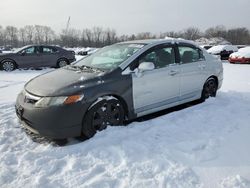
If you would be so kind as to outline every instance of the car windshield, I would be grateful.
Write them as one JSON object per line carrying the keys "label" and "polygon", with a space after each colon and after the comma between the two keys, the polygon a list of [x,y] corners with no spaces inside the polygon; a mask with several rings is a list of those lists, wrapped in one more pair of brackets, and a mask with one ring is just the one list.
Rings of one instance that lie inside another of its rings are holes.
{"label": "car windshield", "polygon": [[123,62],[144,46],[144,44],[137,44],[128,43],[124,44],[116,44],[109,46],[105,47],[101,49],[95,53],[79,61],[74,65],[76,66],[84,66],[98,69],[107,70],[111,70],[116,68]]}

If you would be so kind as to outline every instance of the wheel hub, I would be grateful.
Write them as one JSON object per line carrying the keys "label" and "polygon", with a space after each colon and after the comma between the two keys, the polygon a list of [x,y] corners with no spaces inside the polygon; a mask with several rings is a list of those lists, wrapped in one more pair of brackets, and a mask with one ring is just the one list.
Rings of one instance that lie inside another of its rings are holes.
{"label": "wheel hub", "polygon": [[119,121],[119,110],[118,106],[117,106],[113,104],[104,104],[103,106],[98,109],[94,116],[93,121],[94,126],[96,130],[100,130],[99,131],[104,129],[107,128],[108,125],[116,125]]}
{"label": "wheel hub", "polygon": [[3,65],[3,69],[6,71],[12,71],[14,68],[14,64],[12,62],[6,61],[8,62],[4,62]]}

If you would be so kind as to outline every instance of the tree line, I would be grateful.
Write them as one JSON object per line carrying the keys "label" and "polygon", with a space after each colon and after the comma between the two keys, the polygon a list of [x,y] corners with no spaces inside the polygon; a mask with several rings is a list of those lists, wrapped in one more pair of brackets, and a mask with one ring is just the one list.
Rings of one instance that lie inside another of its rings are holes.
{"label": "tree line", "polygon": [[62,30],[58,35],[50,26],[34,25],[27,25],[21,28],[18,28],[14,26],[8,26],[4,27],[0,26],[0,46],[6,46],[19,47],[30,44],[54,44],[63,46],[68,47],[101,47],[112,44],[117,42],[131,40],[150,39],[170,37],[178,38],[182,38],[190,40],[194,40],[198,39],[202,37],[210,38],[215,37],[221,37],[225,39],[233,44],[250,44],[250,32],[248,28],[244,27],[240,27],[236,28],[228,29],[224,26],[219,26],[211,27],[203,31],[196,27],[190,27],[181,31],[172,31],[164,32],[159,34],[155,34],[148,32],[144,32],[136,34],[126,35],[122,35],[118,36],[117,32],[113,29],[107,28],[97,27],[82,29],[82,30],[71,28]]}

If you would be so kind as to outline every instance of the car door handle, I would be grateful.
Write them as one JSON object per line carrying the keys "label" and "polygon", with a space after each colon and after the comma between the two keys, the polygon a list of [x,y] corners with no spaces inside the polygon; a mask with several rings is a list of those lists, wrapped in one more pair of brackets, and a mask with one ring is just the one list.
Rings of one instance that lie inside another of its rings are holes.
{"label": "car door handle", "polygon": [[174,70],[170,70],[169,74],[172,76],[176,75],[177,73],[178,75],[178,71]]}

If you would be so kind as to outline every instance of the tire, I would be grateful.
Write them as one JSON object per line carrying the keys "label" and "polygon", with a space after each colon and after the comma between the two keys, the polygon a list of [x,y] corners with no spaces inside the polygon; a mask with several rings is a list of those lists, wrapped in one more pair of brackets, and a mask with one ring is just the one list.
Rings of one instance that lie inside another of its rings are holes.
{"label": "tire", "polygon": [[3,61],[2,61],[1,65],[1,69],[7,71],[5,72],[10,72],[15,70],[16,68],[16,63],[12,60],[5,60]]}
{"label": "tire", "polygon": [[65,66],[68,65],[68,60],[66,59],[59,59],[57,63],[57,67],[60,68]]}
{"label": "tire", "polygon": [[109,98],[101,100],[101,101],[96,103],[89,109],[84,118],[82,128],[82,134],[88,138],[89,138],[93,137],[96,133],[97,131],[101,131],[107,128],[108,125],[113,126],[122,125],[124,121],[125,114],[124,109],[122,105],[118,99],[114,98],[108,99]]}
{"label": "tire", "polygon": [[204,101],[208,98],[211,97],[216,97],[218,86],[217,82],[216,82],[215,78],[212,78],[212,77],[208,79],[205,83],[203,87],[201,98],[200,100],[203,102]]}
{"label": "tire", "polygon": [[65,146],[68,142],[68,140],[66,139],[55,139],[52,141],[56,144],[54,145],[61,146]]}

